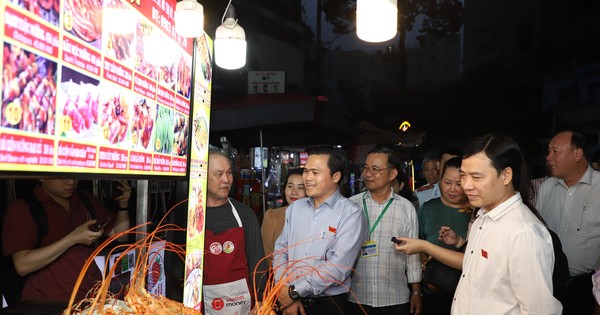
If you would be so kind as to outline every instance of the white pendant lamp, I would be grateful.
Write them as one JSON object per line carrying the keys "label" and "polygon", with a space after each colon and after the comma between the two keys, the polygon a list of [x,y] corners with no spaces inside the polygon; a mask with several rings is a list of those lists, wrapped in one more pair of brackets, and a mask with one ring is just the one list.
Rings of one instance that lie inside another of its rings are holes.
{"label": "white pendant lamp", "polygon": [[182,0],[177,2],[174,16],[176,32],[180,35],[189,38],[196,38],[200,36],[204,33],[203,26],[204,20],[203,9],[202,5],[195,0]]}
{"label": "white pendant lamp", "polygon": [[363,41],[372,42],[383,42],[391,39],[397,34],[397,17],[398,13],[397,4],[397,0],[357,0],[356,21],[357,36]]}
{"label": "white pendant lamp", "polygon": [[215,62],[219,67],[230,70],[238,69],[244,66],[246,62],[246,54],[247,46],[244,29],[237,23],[237,19],[235,19],[235,10],[230,0],[222,20],[222,25],[217,28],[214,41],[215,57]]}

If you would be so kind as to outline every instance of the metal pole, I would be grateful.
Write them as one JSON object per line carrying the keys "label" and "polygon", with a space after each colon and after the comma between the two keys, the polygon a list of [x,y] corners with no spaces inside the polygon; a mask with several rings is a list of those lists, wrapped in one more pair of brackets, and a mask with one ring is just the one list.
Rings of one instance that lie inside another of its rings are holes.
{"label": "metal pole", "polygon": [[[260,131],[260,149],[261,155],[260,153],[261,159],[261,189],[262,203],[262,207],[263,217],[266,211],[266,200],[265,181],[265,168],[263,164],[262,166],[262,162],[265,157],[262,156],[263,152],[264,152],[263,148],[263,144],[262,129]],[[267,149],[267,153],[268,155],[268,151]]]}
{"label": "metal pole", "polygon": [[[137,203],[136,220],[136,225],[139,225],[148,221],[148,197],[149,195],[148,180],[137,180],[137,198],[136,205]],[[137,233],[136,240],[140,240],[144,238],[146,233],[149,231],[146,225],[143,225],[137,230],[142,233]]]}

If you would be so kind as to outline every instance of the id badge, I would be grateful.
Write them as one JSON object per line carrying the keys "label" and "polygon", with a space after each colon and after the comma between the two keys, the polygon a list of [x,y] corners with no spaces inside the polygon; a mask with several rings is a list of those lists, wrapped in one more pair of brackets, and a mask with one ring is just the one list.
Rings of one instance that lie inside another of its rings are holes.
{"label": "id badge", "polygon": [[378,254],[378,246],[376,242],[374,241],[367,241],[362,245],[361,250],[361,257],[364,258],[370,257],[379,255]]}

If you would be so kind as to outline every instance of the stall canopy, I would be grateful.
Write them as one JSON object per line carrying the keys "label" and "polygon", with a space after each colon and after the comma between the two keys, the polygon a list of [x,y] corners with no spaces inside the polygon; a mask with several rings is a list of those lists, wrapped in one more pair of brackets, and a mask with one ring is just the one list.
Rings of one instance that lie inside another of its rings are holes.
{"label": "stall canopy", "polygon": [[359,144],[363,145],[366,144],[387,145],[394,146],[401,146],[407,148],[415,147],[421,144],[425,135],[425,132],[401,132],[400,130],[392,131],[382,129],[366,121],[362,121],[357,125],[360,130]]}
{"label": "stall canopy", "polygon": [[305,95],[281,94],[253,94],[232,102],[216,104],[212,109],[210,132],[215,132],[261,126],[292,123],[307,122],[313,122],[315,114],[315,96]]}

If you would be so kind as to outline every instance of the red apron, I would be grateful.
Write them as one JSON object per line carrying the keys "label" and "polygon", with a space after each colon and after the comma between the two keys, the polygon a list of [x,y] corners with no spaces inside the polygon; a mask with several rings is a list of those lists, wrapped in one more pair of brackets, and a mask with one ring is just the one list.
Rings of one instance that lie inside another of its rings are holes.
{"label": "red apron", "polygon": [[244,315],[249,314],[254,304],[254,300],[250,294],[248,265],[246,257],[244,231],[241,220],[233,204],[229,201],[234,215],[238,223],[239,227],[232,228],[217,234],[212,233],[209,229],[205,231],[205,250],[203,280],[203,286],[204,314],[235,314]]}

